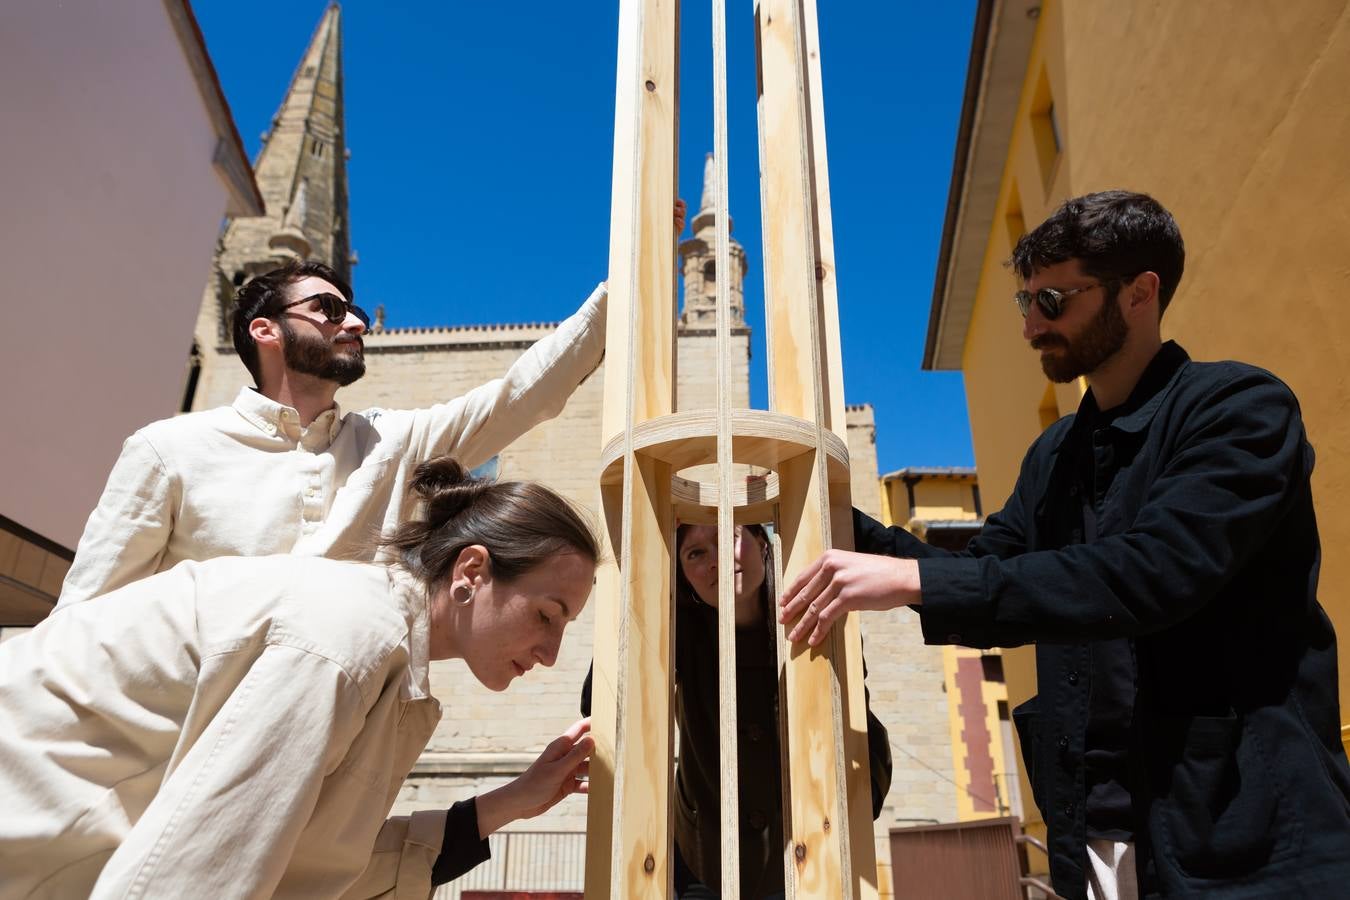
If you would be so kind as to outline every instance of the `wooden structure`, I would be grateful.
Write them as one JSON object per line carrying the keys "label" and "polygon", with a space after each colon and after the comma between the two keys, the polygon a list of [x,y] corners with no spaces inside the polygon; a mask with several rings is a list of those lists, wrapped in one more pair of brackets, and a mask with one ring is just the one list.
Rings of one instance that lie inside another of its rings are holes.
{"label": "wooden structure", "polygon": [[[851,547],[850,494],[815,0],[758,0],[759,124],[770,411],[728,408],[729,317],[727,279],[718,278],[718,409],[675,413],[675,262],[669,210],[676,194],[679,0],[620,0],[607,345],[603,415],[602,512],[615,564],[602,568],[598,583],[592,725],[598,748],[591,765],[586,878],[586,900],[670,897],[671,888],[674,531],[676,520],[718,523],[721,759],[736,759],[732,522],[773,522],[780,585],[831,547]],[[859,631],[856,614],[833,629],[829,640],[815,651],[779,642],[784,788],[785,880],[789,898],[870,898],[877,894]],[[717,270],[729,272],[724,0],[713,0]],[[739,897],[737,766],[721,766],[722,895]],[[680,472],[715,463],[716,482],[697,482]],[[733,463],[761,467],[772,474],[747,481]]]}

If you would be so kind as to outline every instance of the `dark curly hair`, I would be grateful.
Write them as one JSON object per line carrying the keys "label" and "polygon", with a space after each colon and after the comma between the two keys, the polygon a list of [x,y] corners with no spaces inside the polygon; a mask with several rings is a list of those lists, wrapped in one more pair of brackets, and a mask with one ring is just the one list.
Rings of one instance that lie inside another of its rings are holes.
{"label": "dark curly hair", "polygon": [[1114,296],[1121,284],[1148,270],[1158,275],[1160,315],[1170,302],[1184,272],[1185,252],[1181,232],[1170,212],[1147,194],[1118,190],[1090,193],[1067,201],[1038,227],[1019,238],[1009,262],[1025,282],[1036,271],[1074,258],[1079,261],[1084,273],[1108,285],[1108,296]]}

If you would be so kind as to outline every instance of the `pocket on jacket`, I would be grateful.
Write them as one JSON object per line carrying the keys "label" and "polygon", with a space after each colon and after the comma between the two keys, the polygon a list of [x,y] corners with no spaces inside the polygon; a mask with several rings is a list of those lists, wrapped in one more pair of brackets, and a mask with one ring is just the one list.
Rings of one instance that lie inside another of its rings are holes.
{"label": "pocket on jacket", "polygon": [[1045,807],[1042,801],[1042,793],[1037,782],[1037,733],[1040,726],[1039,697],[1035,696],[1016,707],[1011,714],[1021,747],[1022,757],[1028,781],[1031,787],[1034,801],[1039,809],[1044,811]]}
{"label": "pocket on jacket", "polygon": [[675,794],[675,840],[686,865],[700,878],[703,871],[702,833],[699,827],[699,811],[687,798],[685,789],[677,776]]}
{"label": "pocket on jacket", "polygon": [[1229,878],[1260,869],[1277,856],[1283,842],[1278,814],[1280,797],[1275,774],[1258,736],[1237,714],[1219,717],[1183,717],[1156,722],[1153,751],[1158,790],[1154,812],[1161,832],[1160,842],[1180,870],[1196,878]]}

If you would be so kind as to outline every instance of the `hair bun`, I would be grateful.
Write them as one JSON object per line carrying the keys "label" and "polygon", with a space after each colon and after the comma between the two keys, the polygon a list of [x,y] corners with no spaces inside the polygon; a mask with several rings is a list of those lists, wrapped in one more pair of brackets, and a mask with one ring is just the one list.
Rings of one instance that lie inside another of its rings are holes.
{"label": "hair bun", "polygon": [[435,528],[454,518],[472,504],[493,482],[489,479],[473,477],[458,461],[450,457],[439,457],[422,462],[415,470],[410,486],[412,491],[426,502],[426,523]]}

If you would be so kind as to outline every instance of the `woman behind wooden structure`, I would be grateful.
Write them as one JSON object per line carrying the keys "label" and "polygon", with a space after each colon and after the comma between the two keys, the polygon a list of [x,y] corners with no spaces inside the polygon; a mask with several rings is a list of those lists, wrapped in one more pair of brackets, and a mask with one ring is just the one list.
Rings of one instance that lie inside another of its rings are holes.
{"label": "woman behind wooden structure", "polygon": [[[790,578],[827,548],[851,545],[848,464],[814,0],[759,0],[756,8],[760,80],[759,108],[771,412],[730,409],[728,399],[729,316],[725,278],[718,284],[718,409],[674,414],[675,265],[667,217],[676,189],[678,3],[667,0],[623,0],[620,7],[606,375],[603,417],[602,509],[616,565],[602,568],[597,591],[593,729],[598,749],[591,771],[586,888],[587,898],[668,898],[672,879],[673,629],[672,588],[675,518],[718,524],[719,598],[720,720],[722,758],[736,758],[735,635],[731,575],[733,522],[775,521],[781,574]],[[873,897],[877,893],[857,616],[819,649],[780,651],[785,782],[783,859],[788,897]],[[717,270],[729,271],[723,0],[713,0]],[[736,766],[721,766],[722,893],[740,897]],[[717,482],[675,492],[677,472],[716,463]],[[760,495],[733,479],[736,463],[772,471]]]}

